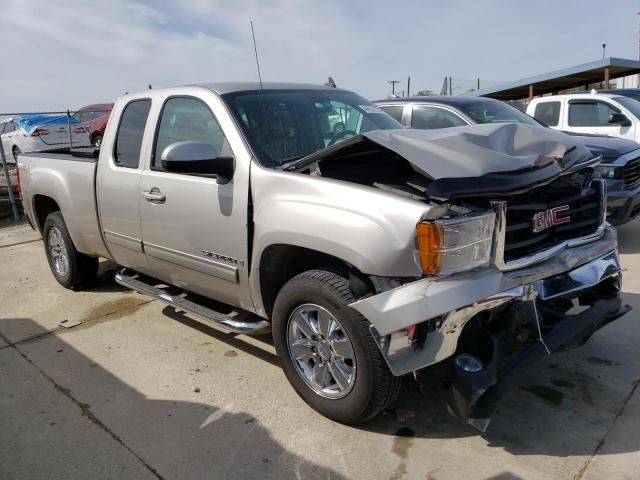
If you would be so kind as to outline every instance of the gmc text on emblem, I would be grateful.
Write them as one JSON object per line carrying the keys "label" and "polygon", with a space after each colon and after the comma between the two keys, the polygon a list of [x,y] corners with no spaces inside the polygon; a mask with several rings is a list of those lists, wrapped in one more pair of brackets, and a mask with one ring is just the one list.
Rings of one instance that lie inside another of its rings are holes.
{"label": "gmc text on emblem", "polygon": [[533,232],[537,233],[547,229],[553,226],[571,222],[571,218],[568,216],[560,216],[560,213],[569,210],[569,205],[563,205],[535,213],[533,217]]}

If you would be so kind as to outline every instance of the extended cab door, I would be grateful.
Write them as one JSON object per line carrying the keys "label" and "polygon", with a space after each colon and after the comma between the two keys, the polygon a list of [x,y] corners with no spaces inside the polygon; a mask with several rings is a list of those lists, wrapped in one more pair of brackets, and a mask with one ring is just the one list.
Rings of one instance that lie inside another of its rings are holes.
{"label": "extended cab door", "polygon": [[115,112],[120,121],[113,135],[108,135],[101,149],[97,179],[97,201],[101,224],[106,245],[117,263],[146,273],[148,269],[142,245],[142,236],[140,224],[140,180],[142,172],[143,140],[151,106],[151,98],[138,98],[130,101],[124,105],[121,112]]}
{"label": "extended cab door", "polygon": [[609,123],[609,119],[610,115],[623,112],[614,105],[604,100],[588,99],[572,99],[568,101],[567,123],[564,131],[572,132],[617,137],[635,139],[634,125],[629,126],[613,125]]}
{"label": "extended cab door", "polygon": [[[219,98],[210,91],[210,96],[204,94],[197,96],[172,96],[164,99],[158,115],[157,125],[148,167],[145,170],[140,187],[142,233],[146,255],[154,275],[166,282],[212,298],[248,309],[252,308],[247,286],[247,215],[249,192],[249,166],[244,157],[239,158],[228,140],[230,133],[234,139],[234,148],[241,151],[244,147],[231,119]],[[206,142],[214,145],[220,156],[232,156],[237,160],[234,175],[228,184],[218,184],[213,176],[166,172],[161,163],[162,152],[167,146],[180,141]]]}

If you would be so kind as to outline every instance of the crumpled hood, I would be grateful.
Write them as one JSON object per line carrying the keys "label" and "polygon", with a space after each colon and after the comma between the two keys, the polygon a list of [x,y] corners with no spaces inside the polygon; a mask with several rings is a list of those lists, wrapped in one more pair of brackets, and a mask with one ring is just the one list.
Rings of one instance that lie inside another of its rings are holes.
{"label": "crumpled hood", "polygon": [[563,170],[574,164],[588,160],[594,156],[577,138],[552,129],[515,123],[500,123],[498,124],[481,124],[434,130],[403,129],[399,130],[376,130],[363,133],[366,138],[396,153],[410,162],[416,170],[434,180],[444,178],[479,177],[487,174],[543,167],[555,162]]}

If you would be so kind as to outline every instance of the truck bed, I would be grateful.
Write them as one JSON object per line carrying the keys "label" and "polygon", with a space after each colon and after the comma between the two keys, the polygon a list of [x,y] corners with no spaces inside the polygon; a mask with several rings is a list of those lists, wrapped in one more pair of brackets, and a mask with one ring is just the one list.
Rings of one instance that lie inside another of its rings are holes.
{"label": "truck bed", "polygon": [[109,257],[101,235],[97,213],[95,181],[97,158],[85,155],[80,157],[76,152],[56,153],[38,153],[19,154],[18,163],[20,174],[24,209],[34,226],[42,231],[45,219],[43,214],[35,215],[35,211],[41,212],[47,210],[35,206],[44,202],[55,202],[64,214],[68,229],[77,250],[88,255]]}

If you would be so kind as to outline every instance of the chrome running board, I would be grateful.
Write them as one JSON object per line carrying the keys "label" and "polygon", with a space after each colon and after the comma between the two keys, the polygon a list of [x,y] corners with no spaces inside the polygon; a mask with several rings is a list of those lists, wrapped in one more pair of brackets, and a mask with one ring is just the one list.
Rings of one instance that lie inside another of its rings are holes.
{"label": "chrome running board", "polygon": [[191,313],[206,321],[231,332],[248,335],[261,335],[271,332],[271,326],[269,322],[262,320],[255,322],[242,320],[243,317],[250,316],[249,312],[233,312],[240,318],[235,318],[229,314],[223,314],[205,306],[187,299],[179,295],[170,295],[164,290],[144,281],[144,277],[136,272],[127,269],[123,269],[115,275],[115,281],[119,284],[143,294],[159,300],[178,309]]}

